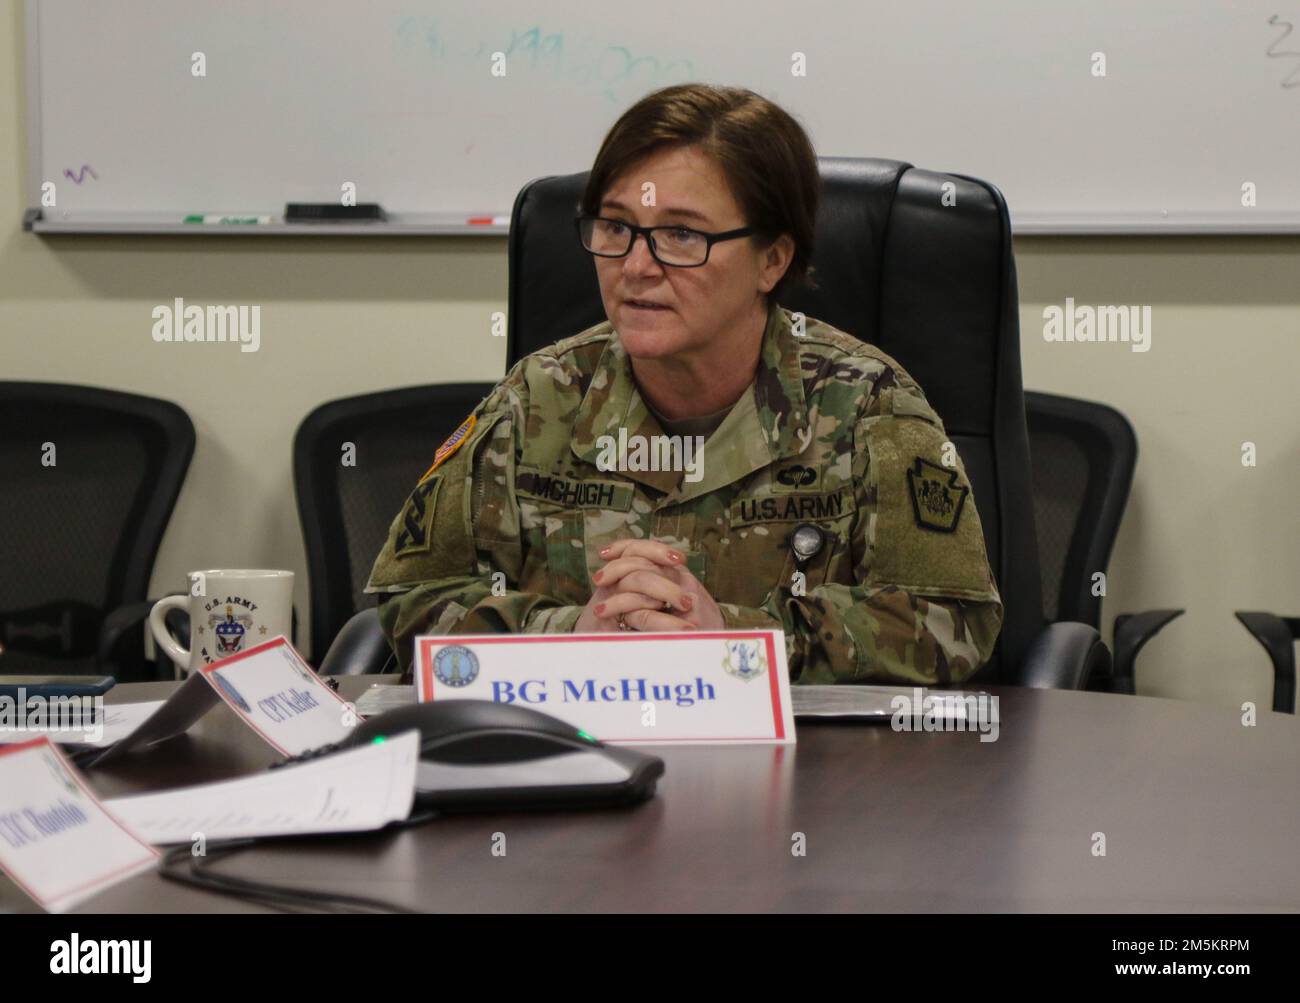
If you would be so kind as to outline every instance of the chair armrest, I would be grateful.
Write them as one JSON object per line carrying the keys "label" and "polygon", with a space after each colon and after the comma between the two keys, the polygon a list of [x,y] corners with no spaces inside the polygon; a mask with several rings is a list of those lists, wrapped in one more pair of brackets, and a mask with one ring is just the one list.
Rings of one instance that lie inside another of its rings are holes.
{"label": "chair armrest", "polygon": [[323,676],[340,675],[377,674],[388,670],[389,663],[396,667],[396,658],[381,628],[377,607],[356,612],[341,628],[321,662],[319,674]]}
{"label": "chair armrest", "polygon": [[[117,660],[121,656],[116,650],[128,633],[147,619],[158,599],[153,598],[126,604],[110,612],[102,622],[97,643],[96,662],[100,674],[119,676]],[[183,647],[189,643],[189,616],[185,610],[172,609],[168,611],[164,621],[174,640]],[[160,648],[155,664],[160,678],[164,677],[160,670],[165,665],[171,665],[171,660]]]}
{"label": "chair armrest", "polygon": [[126,633],[147,618],[156,600],[150,599],[126,604],[111,611],[102,622],[98,637],[96,657],[101,670],[111,666],[114,660],[112,651],[122,639]]}
{"label": "chair armrest", "polygon": [[1110,665],[1110,653],[1097,630],[1084,623],[1063,621],[1048,624],[1032,641],[1020,668],[1018,684],[1029,687],[1080,690],[1091,674],[1108,672]]}
{"label": "chair armrest", "polygon": [[1185,612],[1181,609],[1159,609],[1133,614],[1121,614],[1116,616],[1113,629],[1114,661],[1111,683],[1111,693],[1135,694],[1135,660],[1141,648],[1167,624]]}
{"label": "chair armrest", "polygon": [[1300,632],[1300,618],[1284,618],[1270,613],[1237,611],[1233,614],[1259,642],[1265,649],[1272,663],[1274,672],[1274,686],[1273,711],[1294,714],[1296,710],[1295,681],[1295,661],[1294,644]]}

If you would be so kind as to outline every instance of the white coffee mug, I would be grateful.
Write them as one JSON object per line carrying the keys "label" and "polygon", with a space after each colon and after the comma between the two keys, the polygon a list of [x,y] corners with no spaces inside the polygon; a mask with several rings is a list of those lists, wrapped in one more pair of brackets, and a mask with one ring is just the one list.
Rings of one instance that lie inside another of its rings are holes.
{"label": "white coffee mug", "polygon": [[[281,635],[291,640],[292,604],[294,572],[281,570],[216,569],[188,573],[189,595],[163,597],[150,611],[149,623],[155,642],[177,666],[192,671]],[[188,609],[190,621],[190,647],[187,651],[174,641],[166,627],[164,617],[170,608]]]}

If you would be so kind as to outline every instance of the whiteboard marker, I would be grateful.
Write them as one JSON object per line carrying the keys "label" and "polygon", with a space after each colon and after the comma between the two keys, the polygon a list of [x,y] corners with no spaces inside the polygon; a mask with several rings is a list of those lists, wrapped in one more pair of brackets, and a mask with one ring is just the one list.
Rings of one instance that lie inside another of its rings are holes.
{"label": "whiteboard marker", "polygon": [[184,219],[185,224],[225,224],[248,225],[263,225],[272,223],[272,217],[268,215],[258,216],[233,216],[217,214],[189,214]]}

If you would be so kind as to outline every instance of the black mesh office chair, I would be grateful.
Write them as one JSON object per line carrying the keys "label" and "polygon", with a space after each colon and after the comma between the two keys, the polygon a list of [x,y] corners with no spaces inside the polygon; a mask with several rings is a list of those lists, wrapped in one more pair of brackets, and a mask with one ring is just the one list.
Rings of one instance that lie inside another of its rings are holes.
{"label": "black mesh office chair", "polygon": [[1267,612],[1236,611],[1234,615],[1264,648],[1270,659],[1274,672],[1274,692],[1272,709],[1277,712],[1296,714],[1295,645],[1300,636],[1300,617],[1283,617]]}
{"label": "black mesh office chair", "polygon": [[[1093,672],[1107,672],[1110,656],[1095,627],[1079,622],[1048,622],[1043,615],[1020,363],[1016,281],[1007,209],[998,189],[974,178],[923,171],[901,162],[875,159],[821,158],[824,189],[813,261],[820,289],[794,293],[783,303],[875,344],[897,359],[921,384],[962,455],[974,488],[991,564],[1007,609],[998,647],[976,680],[1078,689]],[[510,235],[508,362],[606,319],[592,261],[576,239],[572,221],[587,174],[537,179],[521,189],[513,208]],[[372,611],[357,618],[364,625],[331,650],[329,662],[349,666],[355,638],[372,638],[376,620]],[[941,206],[942,184],[955,185],[956,206]]]}
{"label": "black mesh office chair", "polygon": [[[1137,457],[1137,439],[1130,423],[1119,411],[1100,403],[1031,391],[1025,394],[1033,483],[1035,522],[1042,579],[1043,615],[1049,621],[1079,621],[1101,630],[1102,597],[1096,593],[1094,575],[1105,574],[1132,483]],[[1184,610],[1153,610],[1117,616],[1114,623],[1113,670],[1096,672],[1086,683],[1088,689],[1134,694],[1134,665],[1138,651],[1164,626]]]}
{"label": "black mesh office chair", "polygon": [[[360,611],[374,607],[374,598],[362,593],[374,561],[385,542],[389,526],[419,477],[430,466],[436,448],[492,389],[491,383],[465,383],[414,387],[364,395],[325,403],[311,412],[298,427],[294,445],[295,487],[309,570],[312,658],[321,659],[346,623]],[[352,653],[347,660],[359,672],[368,667]]]}
{"label": "black mesh office chair", "polygon": [[149,397],[86,386],[0,381],[0,533],[0,674],[108,674],[124,681],[162,678],[162,669],[144,657],[144,622],[155,600],[147,598],[148,585],[160,543],[193,454],[195,437],[192,421],[178,405]]}

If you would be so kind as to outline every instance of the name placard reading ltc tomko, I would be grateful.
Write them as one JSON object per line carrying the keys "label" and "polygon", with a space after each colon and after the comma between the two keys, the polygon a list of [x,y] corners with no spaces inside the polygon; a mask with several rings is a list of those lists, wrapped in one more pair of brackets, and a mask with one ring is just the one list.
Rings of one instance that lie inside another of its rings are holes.
{"label": "name placard reading ltc tomko", "polygon": [[418,700],[482,699],[533,707],[584,730],[605,742],[629,744],[676,743],[686,744],[791,743],[795,741],[783,632],[741,631],[542,635],[471,635],[425,636],[416,638],[416,687]]}

